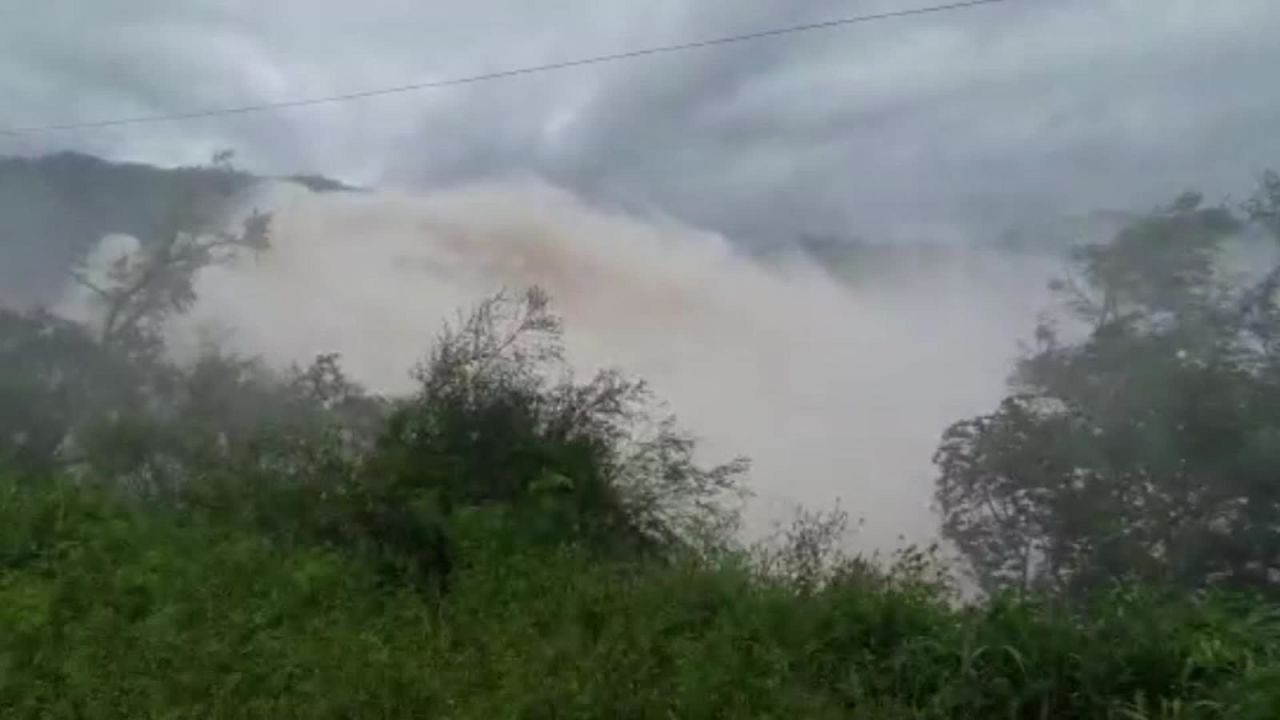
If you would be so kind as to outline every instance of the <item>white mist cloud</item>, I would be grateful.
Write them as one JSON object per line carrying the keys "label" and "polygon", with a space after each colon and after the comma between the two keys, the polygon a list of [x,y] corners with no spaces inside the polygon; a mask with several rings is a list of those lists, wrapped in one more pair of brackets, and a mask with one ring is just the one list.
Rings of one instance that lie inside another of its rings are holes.
{"label": "white mist cloud", "polygon": [[258,259],[207,272],[199,282],[200,301],[183,329],[188,338],[213,328],[237,350],[256,353],[277,364],[307,361],[318,352],[339,351],[352,374],[379,391],[396,392],[409,388],[408,369],[425,354],[442,321],[502,287],[543,286],[565,319],[569,360],[583,372],[612,365],[645,378],[702,442],[709,461],[745,454],[754,461],[750,482],[760,499],[754,521],[790,502],[828,508],[834,501],[867,521],[856,542],[861,549],[890,547],[899,535],[917,541],[933,536],[930,455],[947,423],[989,408],[998,397],[1018,338],[1030,329],[1046,269],[1035,262],[961,253],[944,262],[902,271],[861,288],[842,285],[817,268],[799,263],[766,265],[737,253],[725,238],[663,220],[630,216],[587,205],[577,197],[533,179],[472,185],[430,194],[313,194],[285,187],[271,188],[256,201],[275,212],[273,249]]}

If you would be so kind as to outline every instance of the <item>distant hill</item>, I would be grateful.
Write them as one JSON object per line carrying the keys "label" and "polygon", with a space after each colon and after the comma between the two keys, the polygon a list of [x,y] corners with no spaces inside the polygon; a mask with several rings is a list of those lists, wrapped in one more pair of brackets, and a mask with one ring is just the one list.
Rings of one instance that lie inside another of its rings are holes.
{"label": "distant hill", "polygon": [[[85,154],[67,152],[31,158],[17,157],[0,158],[0,303],[22,306],[52,302],[59,291],[67,269],[105,234],[120,233],[142,237],[157,226],[179,197],[227,176],[207,168],[163,168],[137,163],[115,163]],[[322,176],[295,176],[278,179],[297,183],[317,192],[355,190],[349,186]],[[233,174],[232,181],[248,187],[263,178],[245,173]]]}

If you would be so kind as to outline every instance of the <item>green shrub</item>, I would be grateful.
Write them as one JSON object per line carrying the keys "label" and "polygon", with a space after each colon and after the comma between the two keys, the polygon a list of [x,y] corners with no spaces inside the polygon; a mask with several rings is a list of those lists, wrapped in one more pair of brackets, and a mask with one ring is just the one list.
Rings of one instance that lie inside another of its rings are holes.
{"label": "green shrub", "polygon": [[749,555],[606,558],[580,544],[516,545],[504,540],[503,518],[487,513],[466,514],[457,536],[465,558],[449,594],[438,600],[382,581],[371,555],[267,536],[223,516],[122,502],[106,492],[60,483],[5,483],[0,499],[0,707],[6,717],[255,717],[646,718],[828,717],[903,718],[1273,718],[1280,699],[1280,621],[1274,608],[1239,596],[1175,597],[1120,587],[1082,608],[1007,596],[966,608],[954,605],[909,570],[879,575],[865,566],[814,587],[761,571]]}

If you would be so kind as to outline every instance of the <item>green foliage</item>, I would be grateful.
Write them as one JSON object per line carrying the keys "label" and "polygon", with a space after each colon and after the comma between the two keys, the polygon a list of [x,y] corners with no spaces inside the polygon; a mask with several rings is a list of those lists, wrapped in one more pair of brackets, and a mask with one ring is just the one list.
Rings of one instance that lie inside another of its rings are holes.
{"label": "green foliage", "polygon": [[[145,405],[146,370],[141,363],[102,352],[96,341],[81,327],[43,312],[20,313],[0,308],[0,384],[0,458],[29,471],[44,471],[73,462],[75,441],[129,410]],[[161,381],[165,380],[159,372],[150,378]]]}
{"label": "green foliage", "polygon": [[[1079,594],[1092,592],[1123,576],[1194,589],[1218,584],[1280,594],[1280,483],[1280,367],[1275,340],[1280,318],[1274,310],[1277,270],[1243,287],[1219,269],[1220,245],[1243,227],[1225,208],[1204,207],[1198,195],[1186,194],[1170,206],[1124,227],[1110,243],[1084,246],[1075,257],[1081,280],[1058,280],[1053,287],[1063,294],[1069,321],[1083,328],[1083,338],[1069,343],[1050,324],[1039,328],[1036,347],[1019,365],[1013,381],[1015,392],[993,413],[957,423],[947,431],[935,458],[940,471],[936,496],[944,517],[944,533],[970,558],[980,582],[988,590],[1010,587]],[[1265,225],[1275,198],[1266,186],[1249,206],[1251,219]]]}
{"label": "green foliage", "polygon": [[107,268],[78,268],[71,274],[76,282],[94,294],[103,306],[99,340],[105,348],[136,353],[154,349],[160,341],[158,335],[168,316],[187,310],[195,300],[194,281],[198,272],[214,264],[229,262],[235,258],[237,251],[263,251],[269,247],[269,218],[256,210],[242,221],[240,231],[232,232],[224,229],[226,211],[233,192],[241,185],[240,178],[230,163],[231,154],[225,151],[215,155],[213,164],[208,170],[208,186],[192,189],[171,206],[165,218],[137,238],[139,245],[136,251],[113,259]]}
{"label": "green foliage", "polygon": [[227,518],[125,502],[105,492],[48,481],[4,483],[0,498],[0,703],[6,717],[493,717],[1134,718],[1272,718],[1280,702],[1280,620],[1275,609],[1223,595],[1179,599],[1120,587],[1074,609],[1005,596],[974,607],[953,607],[921,574],[920,556],[908,556],[889,574],[852,562],[821,587],[801,589],[785,577],[762,572],[750,557],[608,560],[575,545],[498,547],[477,517],[463,536],[471,559],[439,602],[384,584],[369,557],[306,543],[274,541]]}
{"label": "green foliage", "polygon": [[559,320],[550,312],[546,295],[534,288],[518,301],[502,293],[484,302],[457,327],[446,327],[427,361],[416,371],[420,391],[393,411],[372,462],[391,493],[430,492],[444,513],[460,507],[504,507],[516,515],[544,516],[541,532],[628,552],[686,541],[710,518],[726,522],[716,501],[734,490],[734,478],[743,468],[741,461],[704,470],[694,462],[692,440],[679,433],[670,419],[653,417],[645,385],[608,370],[585,383],[576,383],[563,364],[559,340]]}
{"label": "green foliage", "polygon": [[645,385],[608,370],[585,383],[576,382],[564,366],[559,341],[560,326],[543,293],[534,288],[518,299],[502,293],[482,303],[456,326],[445,327],[427,360],[417,369],[418,393],[395,404],[372,451],[364,456],[352,497],[359,497],[352,527],[384,551],[414,561],[417,573],[445,577],[453,566],[455,525],[480,523],[510,551],[531,546],[575,544],[609,556],[667,555],[690,544],[723,542],[735,516],[725,501],[732,494],[741,462],[705,469],[694,461],[692,440],[678,432],[671,419],[653,417]]}

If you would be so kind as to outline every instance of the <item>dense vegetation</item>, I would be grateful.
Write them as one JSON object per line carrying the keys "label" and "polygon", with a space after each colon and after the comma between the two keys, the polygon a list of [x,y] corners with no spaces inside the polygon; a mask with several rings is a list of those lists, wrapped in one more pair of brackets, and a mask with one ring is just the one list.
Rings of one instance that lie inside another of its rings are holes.
{"label": "dense vegetation", "polygon": [[[947,534],[973,561],[984,588],[1040,588],[1056,593],[1088,592],[1122,576],[1185,588],[1232,587],[1280,597],[1280,310],[1275,303],[1280,274],[1274,243],[1280,239],[1280,176],[1267,174],[1242,219],[1224,207],[1208,207],[1193,193],[1127,226],[1109,243],[1082,246],[1075,259],[1079,277],[1055,281],[1068,314],[1038,328],[1035,347],[1015,369],[1013,394],[992,414],[958,423],[947,432],[936,457],[941,471],[938,492]],[[1225,244],[1234,241],[1255,270],[1243,278],[1231,275],[1223,261]],[[1247,231],[1263,247],[1238,246]]]}
{"label": "dense vegetation", "polygon": [[886,564],[840,553],[841,512],[804,515],[771,542],[745,547],[734,532],[745,461],[706,468],[675,421],[660,414],[643,384],[613,371],[576,378],[560,357],[560,324],[541,290],[496,295],[445,328],[414,375],[418,389],[406,397],[373,396],[346,377],[334,355],[283,373],[213,350],[191,365],[174,365],[164,349],[164,321],[188,308],[200,269],[270,248],[270,218],[254,214],[232,233],[221,226],[224,197],[243,177],[221,163],[140,241],[137,251],[106,268],[80,267],[71,275],[99,305],[97,321],[81,325],[41,312],[0,311],[0,713],[14,717],[449,717],[1280,718],[1279,542],[1280,398],[1275,270],[1240,281],[1221,272],[1220,247],[1243,234],[1277,232],[1280,181],[1269,176],[1243,217],[1190,196],[1127,225],[1112,241],[1079,249],[1080,279],[1060,281],[1067,312],[1060,327],[1045,326],[1014,375],[1012,396],[992,414],[953,425],[939,449],[938,499],[946,536],[963,555],[984,593],[966,601],[933,550],[906,549]]}
{"label": "dense vegetation", "polygon": [[80,488],[45,484],[5,490],[0,554],[6,567],[0,585],[0,705],[13,717],[639,717],[1090,718],[1275,717],[1280,622],[1258,605],[1224,596],[1177,598],[1118,588],[1075,610],[1027,598],[1006,597],[958,610],[908,563],[888,578],[852,564],[818,588],[769,571],[745,557],[605,561],[579,545],[510,544],[483,522],[459,523],[459,554],[467,563],[441,601],[384,580],[375,565],[336,546],[273,539],[240,523],[189,512],[158,512]]}

